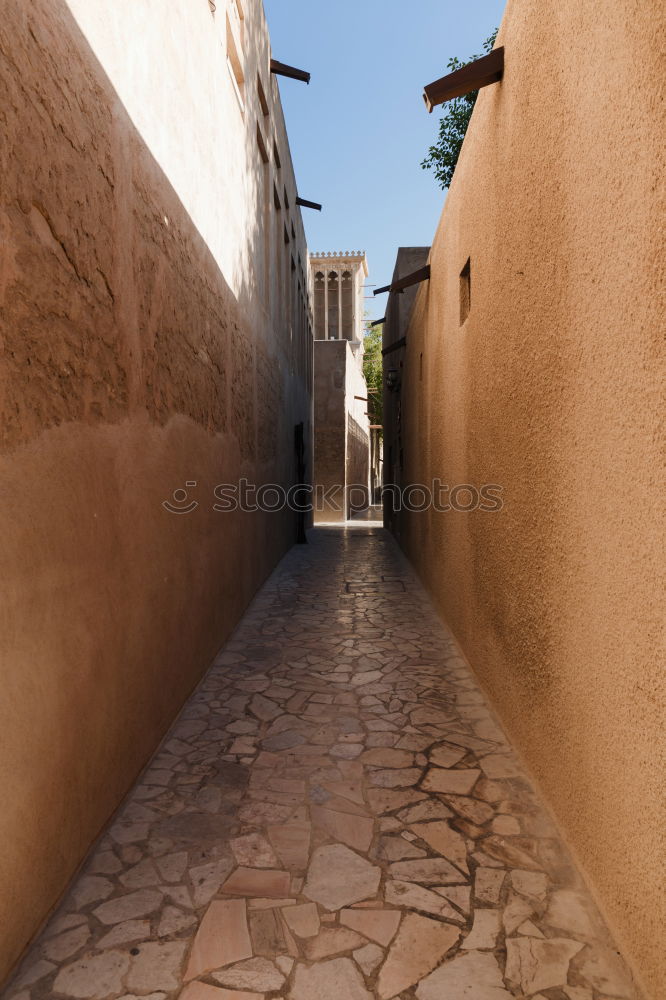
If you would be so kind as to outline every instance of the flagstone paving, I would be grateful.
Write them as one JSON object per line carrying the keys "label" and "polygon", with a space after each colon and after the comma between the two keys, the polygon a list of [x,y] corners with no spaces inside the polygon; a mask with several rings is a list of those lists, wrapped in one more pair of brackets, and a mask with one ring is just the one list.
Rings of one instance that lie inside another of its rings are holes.
{"label": "flagstone paving", "polygon": [[178,720],[5,993],[6,1000],[135,1000],[391,1000],[501,1000],[512,997],[536,1000],[631,1000],[639,995],[569,857],[454,642],[388,534],[378,527],[362,523],[312,531],[309,545],[293,548],[259,594]]}

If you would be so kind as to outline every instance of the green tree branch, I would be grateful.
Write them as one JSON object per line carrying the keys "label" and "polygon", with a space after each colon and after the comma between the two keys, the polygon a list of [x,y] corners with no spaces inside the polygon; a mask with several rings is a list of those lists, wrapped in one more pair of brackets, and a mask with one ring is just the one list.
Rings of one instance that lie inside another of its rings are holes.
{"label": "green tree branch", "polygon": [[366,321],[364,339],[363,372],[368,389],[368,411],[371,415],[371,423],[383,424],[383,373],[382,348],[382,337],[383,325],[372,327]]}
{"label": "green tree branch", "polygon": [[[450,186],[462,147],[464,139],[478,95],[477,90],[448,102],[444,115],[440,119],[438,138],[435,144],[429,148],[428,154],[421,164],[422,168],[433,170],[437,181],[444,190]],[[447,65],[451,73],[480,58],[480,55],[472,55],[465,62],[453,57]],[[492,50],[499,30],[495,30],[483,45],[485,55]]]}

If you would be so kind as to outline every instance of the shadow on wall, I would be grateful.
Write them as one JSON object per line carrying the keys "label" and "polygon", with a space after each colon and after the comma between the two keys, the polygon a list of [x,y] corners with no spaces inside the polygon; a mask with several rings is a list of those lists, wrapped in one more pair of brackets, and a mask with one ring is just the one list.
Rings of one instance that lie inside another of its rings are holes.
{"label": "shadow on wall", "polygon": [[[247,476],[288,484],[294,481],[293,425],[310,417],[306,386],[291,377],[283,339],[277,353],[239,307],[212,254],[135,127],[63,0],[38,0],[28,7],[16,0],[5,5],[0,30],[0,75],[8,140],[0,148],[0,171],[4,180],[0,219],[4,254],[0,270],[2,475],[0,649],[3,672],[0,843],[0,979],[7,974],[66,886],[70,878],[263,579],[295,537],[294,514],[216,514],[212,509],[214,485]],[[184,516],[167,514],[161,504],[186,482],[196,509]],[[255,295],[250,272],[240,299]]]}
{"label": "shadow on wall", "polygon": [[[3,380],[3,450],[24,443],[47,428],[72,420],[98,423],[122,420],[137,409],[145,409],[153,420],[162,424],[179,412],[213,433],[227,430],[229,387],[241,374],[230,369],[229,340],[216,337],[221,329],[241,332],[242,317],[234,313],[229,287],[202,237],[138,133],[64,3],[58,2],[40,12],[38,3],[8,19],[1,36],[3,51],[14,57],[5,65],[9,110],[7,133],[15,140],[3,147],[3,175],[16,183],[16,191],[3,207],[3,227],[11,251],[2,277],[4,358],[9,377]],[[193,322],[180,323],[178,309],[185,301]],[[21,63],[33,70],[33,79],[21,81]],[[79,106],[73,114],[69,91],[79,94]],[[244,297],[250,298],[254,290],[248,278]],[[253,457],[253,444],[245,440],[248,457]],[[251,240],[258,242],[257,226]]]}

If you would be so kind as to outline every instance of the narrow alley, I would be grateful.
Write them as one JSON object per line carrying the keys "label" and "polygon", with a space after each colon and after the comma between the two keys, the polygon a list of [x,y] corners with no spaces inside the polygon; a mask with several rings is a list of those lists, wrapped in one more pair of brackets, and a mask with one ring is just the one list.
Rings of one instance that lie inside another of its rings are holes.
{"label": "narrow alley", "polygon": [[536,1000],[627,1000],[635,996],[630,978],[548,815],[507,742],[467,665],[396,544],[378,522],[360,520],[344,526],[315,528],[307,545],[292,548],[258,594],[101,840],[96,844],[61,906],[27,956],[4,995],[5,1000],[45,1000],[50,997],[209,1000],[390,1000],[496,1000],[528,996]]}

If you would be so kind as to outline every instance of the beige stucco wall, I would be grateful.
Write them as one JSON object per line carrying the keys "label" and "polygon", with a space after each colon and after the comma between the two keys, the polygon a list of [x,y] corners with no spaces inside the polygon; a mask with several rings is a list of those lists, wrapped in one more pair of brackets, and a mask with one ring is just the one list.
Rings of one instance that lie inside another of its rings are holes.
{"label": "beige stucco wall", "polygon": [[[108,4],[102,0],[5,0],[0,21],[3,140],[0,146],[0,421],[0,662],[3,666],[0,705],[0,981],[21,953],[267,573],[295,538],[295,516],[213,512],[214,486],[247,479],[290,484],[295,478],[294,424],[303,420],[311,437],[311,341],[307,313],[307,254],[276,82],[268,73],[269,45],[260,0],[245,0],[245,107],[240,108],[226,63],[223,0],[213,21],[207,0],[167,4],[154,0]],[[170,515],[161,505],[189,480],[196,511]],[[263,76],[270,114],[258,105],[257,71]],[[257,142],[258,122],[271,158],[264,167]],[[282,208],[274,208],[272,184],[276,183]]]}
{"label": "beige stucco wall", "polygon": [[[432,279],[419,290],[404,352],[402,407],[406,482],[497,483],[505,487],[502,513],[435,513],[400,517],[400,539],[451,626],[548,800],[635,971],[652,997],[664,996],[663,901],[664,824],[663,519],[658,495],[664,430],[657,422],[664,375],[660,319],[663,265],[663,9],[655,0],[615,0],[600,6],[576,0],[510,0],[497,42],[506,46],[505,80],[481,92],[431,253]],[[471,257],[472,310],[462,327],[459,321],[459,274]]]}

